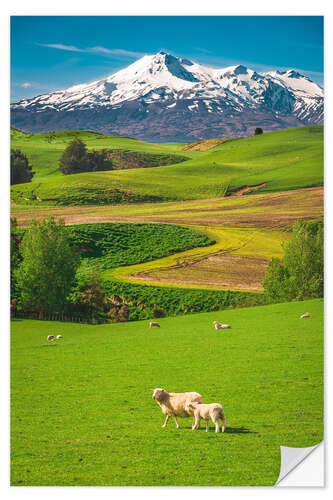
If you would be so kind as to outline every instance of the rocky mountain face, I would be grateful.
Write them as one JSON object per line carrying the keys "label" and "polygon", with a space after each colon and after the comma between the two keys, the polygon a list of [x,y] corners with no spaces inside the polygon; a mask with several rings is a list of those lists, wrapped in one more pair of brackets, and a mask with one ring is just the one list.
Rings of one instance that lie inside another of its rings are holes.
{"label": "rocky mountain face", "polygon": [[11,105],[11,124],[26,131],[41,132],[78,129],[91,130],[112,135],[129,136],[152,142],[189,141],[219,137],[239,137],[253,134],[256,127],[269,131],[292,127],[323,123],[323,89],[308,78],[293,70],[259,73],[241,65],[218,69],[205,66],[162,52],[145,56],[126,68],[104,79],[87,84],[77,85],[68,89],[25,99]]}

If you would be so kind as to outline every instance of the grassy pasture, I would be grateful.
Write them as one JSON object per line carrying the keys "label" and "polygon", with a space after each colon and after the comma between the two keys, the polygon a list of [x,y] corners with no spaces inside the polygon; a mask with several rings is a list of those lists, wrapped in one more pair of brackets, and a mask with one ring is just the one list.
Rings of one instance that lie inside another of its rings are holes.
{"label": "grassy pasture", "polygon": [[[149,330],[147,321],[99,326],[24,320],[13,320],[11,336],[11,391],[12,396],[11,431],[11,485],[37,485],[273,485],[278,478],[280,466],[280,445],[298,447],[312,446],[322,441],[323,421],[323,300],[316,300],[159,319],[162,328]],[[170,391],[196,390],[202,394],[206,402],[221,402],[225,407],[227,431],[216,436],[211,425],[210,432],[192,431],[190,419],[180,419],[181,428],[177,429],[171,420],[166,430],[161,428],[164,417],[149,393],[152,387],[164,387]],[[230,323],[233,329],[221,333],[213,329],[212,320]],[[62,333],[63,341],[47,343],[46,336],[51,333]],[[298,317],[308,310],[312,316],[304,321]]]}
{"label": "grassy pasture", "polygon": [[[119,190],[125,193],[130,191],[133,201],[155,197],[152,201],[200,199],[222,197],[227,193],[249,185],[266,184],[259,190],[270,192],[323,185],[323,128],[318,126],[289,129],[246,138],[229,140],[207,150],[186,149],[189,145],[152,145],[133,139],[104,136],[90,132],[61,132],[53,134],[24,134],[13,131],[11,146],[22,150],[29,158],[37,174],[32,183],[17,185],[12,188],[12,196],[16,203],[39,203],[23,199],[33,200],[37,196],[43,201],[38,204],[50,205],[73,205],[87,201],[91,203],[115,203],[114,197],[109,199],[105,196],[105,190]],[[86,173],[64,176],[57,170],[58,161],[62,152],[76,134],[87,144],[88,149],[120,149],[145,153],[168,154],[176,153],[189,158],[189,160],[178,164],[149,168]]]}

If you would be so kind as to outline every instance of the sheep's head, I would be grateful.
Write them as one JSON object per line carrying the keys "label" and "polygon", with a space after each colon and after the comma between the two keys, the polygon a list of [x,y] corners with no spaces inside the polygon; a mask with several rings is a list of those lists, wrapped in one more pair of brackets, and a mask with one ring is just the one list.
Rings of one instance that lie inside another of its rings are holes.
{"label": "sheep's head", "polygon": [[153,395],[152,393],[152,398],[157,400],[158,401],[162,401],[166,398],[168,394],[166,390],[162,388],[155,388],[157,389],[152,389]]}
{"label": "sheep's head", "polygon": [[189,415],[193,415],[196,408],[197,403],[194,403],[190,402],[192,403],[187,403],[185,406],[185,410]]}

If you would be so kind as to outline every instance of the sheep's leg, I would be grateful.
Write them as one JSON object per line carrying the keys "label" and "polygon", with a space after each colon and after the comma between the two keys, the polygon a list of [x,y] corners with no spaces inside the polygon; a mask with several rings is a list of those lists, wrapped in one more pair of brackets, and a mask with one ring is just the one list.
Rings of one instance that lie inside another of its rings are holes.
{"label": "sheep's leg", "polygon": [[175,421],[176,423],[176,427],[178,428],[181,426],[179,424],[176,416],[174,416]]}
{"label": "sheep's leg", "polygon": [[208,432],[209,428],[209,420],[206,419],[205,424],[206,422],[206,432]]}
{"label": "sheep's leg", "polygon": [[195,416],[195,423],[193,428],[192,426],[192,430],[199,429],[200,427],[200,417]]}
{"label": "sheep's leg", "polygon": [[222,418],[221,416],[222,424],[222,433],[224,433],[226,424],[226,420],[224,416]]}
{"label": "sheep's leg", "polygon": [[220,427],[219,423],[218,418],[214,419],[213,422],[215,423],[216,431],[214,432],[219,433],[220,431]]}
{"label": "sheep's leg", "polygon": [[162,427],[166,427],[169,419],[170,417],[171,416],[167,415],[164,423]]}

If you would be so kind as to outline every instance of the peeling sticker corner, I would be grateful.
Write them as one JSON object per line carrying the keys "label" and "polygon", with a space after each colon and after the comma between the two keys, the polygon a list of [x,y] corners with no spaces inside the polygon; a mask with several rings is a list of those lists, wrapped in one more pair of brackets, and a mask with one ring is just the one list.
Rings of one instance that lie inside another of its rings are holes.
{"label": "peeling sticker corner", "polygon": [[323,442],[321,442],[314,446],[301,448],[280,446],[281,456],[281,460],[280,473],[277,481],[274,486],[278,486],[281,481],[302,462]]}

